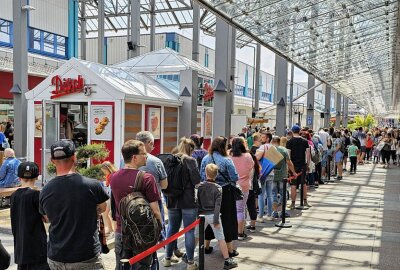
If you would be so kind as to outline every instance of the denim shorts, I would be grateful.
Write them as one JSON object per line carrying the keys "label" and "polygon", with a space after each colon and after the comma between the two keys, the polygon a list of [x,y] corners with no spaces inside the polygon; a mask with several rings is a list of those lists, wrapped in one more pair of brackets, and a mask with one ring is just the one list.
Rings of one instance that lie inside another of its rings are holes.
{"label": "denim shorts", "polygon": [[337,151],[335,155],[335,163],[339,163],[343,161],[343,157],[344,157],[343,153],[341,151]]}
{"label": "denim shorts", "polygon": [[[212,229],[216,240],[225,240],[221,219],[219,217],[219,222],[220,226],[217,228],[214,227],[214,223],[213,222],[214,218],[214,214],[209,214],[211,215],[205,215],[205,221],[204,228],[208,228],[207,227],[209,224]],[[199,226],[196,226],[195,229],[195,236],[198,237],[199,237]]]}
{"label": "denim shorts", "polygon": [[100,255],[97,256],[91,259],[85,261],[73,263],[65,263],[54,261],[48,258],[48,264],[51,270],[105,270],[105,267],[103,263],[102,259]]}

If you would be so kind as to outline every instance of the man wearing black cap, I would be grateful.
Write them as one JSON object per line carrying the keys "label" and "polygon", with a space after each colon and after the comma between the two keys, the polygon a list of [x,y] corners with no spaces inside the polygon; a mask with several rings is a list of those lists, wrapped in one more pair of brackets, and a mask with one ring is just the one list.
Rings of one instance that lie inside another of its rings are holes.
{"label": "man wearing black cap", "polygon": [[41,214],[39,212],[39,191],[34,189],[34,184],[39,175],[39,169],[35,162],[24,162],[19,165],[17,172],[23,186],[11,195],[11,207],[10,211],[12,230],[14,238],[14,258],[19,270],[30,269],[45,270],[50,269],[47,263],[47,237]]}
{"label": "man wearing black cap", "polygon": [[46,184],[40,194],[40,212],[50,224],[49,232],[48,255],[48,261],[49,265],[52,270],[61,269],[84,269],[101,270],[105,269],[100,255],[101,251],[101,246],[98,235],[97,222],[97,216],[106,210],[106,202],[109,197],[101,185],[99,181],[81,176],[75,170],[75,164],[76,160],[74,143],[70,140],[61,140],[54,143],[51,147],[51,161],[56,165],[56,176]]}
{"label": "man wearing black cap", "polygon": [[307,140],[300,136],[301,127],[295,124],[292,128],[293,136],[288,142],[286,147],[289,151],[290,157],[295,168],[296,173],[301,173],[296,179],[291,181],[291,198],[292,202],[289,208],[293,210],[295,208],[296,194],[296,187],[298,188],[302,181],[304,185],[303,187],[304,205],[308,207],[312,207],[307,201],[307,186],[304,181],[305,175],[308,171],[311,157],[310,152],[310,148]]}

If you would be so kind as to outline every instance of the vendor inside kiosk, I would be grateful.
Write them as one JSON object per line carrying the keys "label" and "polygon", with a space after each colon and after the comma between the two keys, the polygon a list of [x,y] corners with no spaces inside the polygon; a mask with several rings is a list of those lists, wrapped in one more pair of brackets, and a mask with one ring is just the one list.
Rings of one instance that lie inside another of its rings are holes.
{"label": "vendor inside kiosk", "polygon": [[87,144],[88,132],[88,123],[87,125],[88,117],[88,103],[60,103],[60,120],[59,139],[69,139],[74,142],[76,147],[82,146]]}

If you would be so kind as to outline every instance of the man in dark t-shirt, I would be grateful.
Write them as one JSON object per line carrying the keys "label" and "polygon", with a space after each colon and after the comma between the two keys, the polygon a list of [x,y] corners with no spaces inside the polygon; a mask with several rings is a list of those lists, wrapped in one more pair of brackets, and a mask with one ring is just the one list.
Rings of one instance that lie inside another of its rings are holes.
{"label": "man in dark t-shirt", "polygon": [[[117,226],[115,234],[115,242],[116,270],[122,269],[122,266],[120,262],[123,251],[126,252],[123,248],[122,244],[121,223],[121,219],[119,211],[120,200],[131,193],[136,180],[136,177],[139,171],[139,168],[146,165],[147,154],[145,146],[143,142],[136,140],[130,140],[125,142],[121,151],[124,159],[125,167],[121,169],[117,172],[111,175],[110,180],[110,184],[116,208],[116,216]],[[161,216],[158,201],[160,200],[160,196],[154,176],[149,173],[145,173],[143,177],[142,188],[140,191],[148,202],[156,218],[161,222]],[[141,261],[139,264],[144,265],[148,268],[152,263],[152,254]],[[128,255],[131,256],[137,252],[130,250]]]}
{"label": "man in dark t-shirt", "polygon": [[99,181],[84,177],[75,172],[75,164],[76,160],[74,143],[70,140],[61,140],[54,143],[51,147],[51,159],[56,167],[56,176],[46,184],[40,194],[39,202],[40,206],[40,212],[50,224],[49,232],[48,255],[48,261],[51,269],[105,269],[100,255],[101,249],[98,233],[97,216],[106,210],[106,202],[109,197],[101,185]]}
{"label": "man in dark t-shirt", "polygon": [[17,174],[21,181],[22,187],[13,193],[11,197],[11,202],[10,213],[13,237],[14,237],[14,258],[19,270],[25,270],[36,269],[45,270],[50,269],[47,263],[47,237],[41,214],[39,212],[39,191],[34,189],[34,184],[39,175],[39,169],[35,162],[23,162],[18,166]]}
{"label": "man in dark t-shirt", "polygon": [[307,186],[304,180],[305,176],[309,169],[310,159],[310,148],[307,140],[299,136],[300,128],[297,124],[292,127],[293,136],[287,143],[286,147],[289,151],[292,162],[295,168],[296,173],[302,173],[296,179],[291,181],[291,198],[292,202],[290,206],[290,210],[295,208],[296,195],[296,187],[297,189],[302,182],[303,184],[303,193],[304,205],[311,207],[311,206],[307,201]]}

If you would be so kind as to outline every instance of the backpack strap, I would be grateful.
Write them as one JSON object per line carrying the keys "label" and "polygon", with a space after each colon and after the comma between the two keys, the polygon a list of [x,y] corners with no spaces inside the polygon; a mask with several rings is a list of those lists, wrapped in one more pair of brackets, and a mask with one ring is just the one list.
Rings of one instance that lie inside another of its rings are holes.
{"label": "backpack strap", "polygon": [[136,192],[140,192],[142,189],[143,183],[143,179],[145,172],[140,170],[139,170],[136,176],[135,182],[133,187],[133,191]]}

